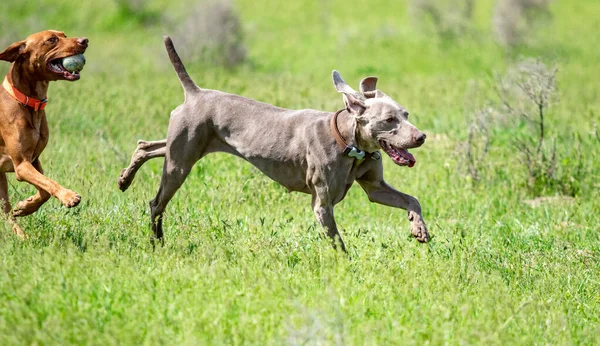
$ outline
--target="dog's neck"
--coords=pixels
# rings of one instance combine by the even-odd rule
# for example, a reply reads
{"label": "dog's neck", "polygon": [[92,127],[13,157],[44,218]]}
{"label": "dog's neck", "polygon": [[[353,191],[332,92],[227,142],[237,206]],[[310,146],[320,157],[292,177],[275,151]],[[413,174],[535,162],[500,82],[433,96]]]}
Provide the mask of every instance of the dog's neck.
{"label": "dog's neck", "polygon": [[368,137],[363,127],[361,126],[359,121],[356,121],[355,138],[356,138],[357,146],[362,150],[369,152],[374,152],[380,149],[378,145],[372,143],[372,141],[365,139],[368,138]]}
{"label": "dog's neck", "polygon": [[346,110],[339,112],[336,124],[340,134],[345,143],[350,146],[354,146],[360,149],[359,145],[356,139],[357,120]]}
{"label": "dog's neck", "polygon": [[18,90],[25,95],[35,99],[42,100],[47,98],[47,92],[49,84],[49,81],[36,78],[34,73],[29,69],[20,64],[14,63],[11,68],[7,76],[10,83]]}
{"label": "dog's neck", "polygon": [[348,145],[353,146],[362,151],[371,152],[375,152],[380,148],[369,143],[371,142],[366,140],[367,137],[363,128],[358,120],[346,110],[340,113],[338,117],[338,127],[341,135]]}

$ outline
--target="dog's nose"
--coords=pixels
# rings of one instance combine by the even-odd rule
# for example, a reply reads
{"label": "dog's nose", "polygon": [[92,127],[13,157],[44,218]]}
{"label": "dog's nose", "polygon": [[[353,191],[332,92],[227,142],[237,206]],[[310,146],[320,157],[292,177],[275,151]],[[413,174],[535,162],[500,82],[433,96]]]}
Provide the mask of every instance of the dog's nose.
{"label": "dog's nose", "polygon": [[77,41],[77,42],[80,46],[87,47],[89,42],[88,38],[84,38],[86,37],[82,38],[78,38]]}
{"label": "dog's nose", "polygon": [[414,139],[415,143],[419,144],[423,144],[424,143],[426,138],[426,134],[422,132],[419,131],[416,135],[415,133]]}

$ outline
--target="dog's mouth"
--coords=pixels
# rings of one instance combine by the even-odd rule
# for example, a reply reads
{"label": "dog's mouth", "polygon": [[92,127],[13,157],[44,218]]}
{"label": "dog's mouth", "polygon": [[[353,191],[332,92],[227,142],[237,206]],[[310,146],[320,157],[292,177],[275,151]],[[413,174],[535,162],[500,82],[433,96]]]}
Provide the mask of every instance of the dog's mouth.
{"label": "dog's mouth", "polygon": [[414,167],[416,160],[413,155],[403,148],[399,148],[392,145],[380,139],[379,143],[380,147],[385,151],[395,164],[402,166]]}
{"label": "dog's mouth", "polygon": [[47,65],[49,70],[53,73],[58,75],[69,81],[74,81],[80,79],[80,71],[82,70],[72,69],[70,72],[63,64],[63,59],[67,58],[69,57],[63,57],[55,59],[49,61]]}

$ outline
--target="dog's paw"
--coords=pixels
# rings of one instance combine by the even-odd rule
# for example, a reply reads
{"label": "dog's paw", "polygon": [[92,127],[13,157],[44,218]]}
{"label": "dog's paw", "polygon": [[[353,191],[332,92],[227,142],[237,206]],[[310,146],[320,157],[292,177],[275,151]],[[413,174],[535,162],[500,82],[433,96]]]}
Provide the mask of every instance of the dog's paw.
{"label": "dog's paw", "polygon": [[44,201],[36,200],[35,196],[31,196],[26,199],[21,201],[17,203],[15,207],[12,211],[12,217],[21,217],[29,215],[37,211]]}
{"label": "dog's paw", "polygon": [[418,241],[423,243],[428,242],[429,238],[428,231],[427,227],[420,216],[416,214],[413,215],[409,214],[409,219],[411,222],[411,233]]}
{"label": "dog's paw", "polygon": [[25,201],[20,201],[12,211],[12,216],[15,217],[21,217],[26,216],[32,213],[24,202]]}
{"label": "dog's paw", "polygon": [[414,237],[420,242],[425,243],[429,241],[429,237],[428,232],[426,226],[422,223],[421,225],[413,226],[411,228],[411,232]]}
{"label": "dog's paw", "polygon": [[120,190],[124,192],[127,190],[130,185],[132,180],[130,178],[129,180],[129,175],[126,174],[127,170],[128,169],[122,169],[120,173],[120,176],[118,180],[118,185]]}
{"label": "dog's paw", "polygon": [[80,202],[81,200],[81,196],[75,192],[70,190],[65,189],[65,190],[60,193],[57,197],[65,207],[70,208],[77,206]]}

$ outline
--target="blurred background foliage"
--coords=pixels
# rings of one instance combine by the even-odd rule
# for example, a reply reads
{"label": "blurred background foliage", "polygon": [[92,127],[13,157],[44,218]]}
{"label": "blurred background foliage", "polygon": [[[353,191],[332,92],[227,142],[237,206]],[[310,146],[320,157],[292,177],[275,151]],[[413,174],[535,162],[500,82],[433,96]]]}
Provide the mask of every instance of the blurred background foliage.
{"label": "blurred background foliage", "polygon": [[[8,226],[0,235],[0,276],[0,341],[38,343],[143,343],[226,343],[417,344],[598,344],[600,313],[598,194],[600,187],[600,104],[599,63],[600,2],[596,0],[463,0],[349,1],[333,0],[266,1],[67,0],[37,1],[3,0],[0,6],[0,43],[3,47],[36,31],[53,28],[90,39],[86,66],[78,83],[52,83],[47,111],[52,139],[42,156],[47,174],[83,195],[80,207],[66,211],[53,199],[37,213],[20,221],[33,240],[24,243],[12,238]],[[163,163],[159,160],[147,163],[126,195],[115,188],[119,170],[127,164],[137,139],[164,139],[170,111],[183,101],[182,90],[164,51],[162,35],[171,35],[193,79],[202,87],[226,91],[291,109],[310,108],[335,111],[344,105],[331,83],[331,70],[337,69],[352,86],[368,74],[380,77],[378,87],[411,111],[411,122],[428,134],[426,145],[412,151],[418,161],[414,169],[402,169],[385,159],[386,181],[419,199],[434,240],[426,246],[411,241],[404,212],[369,203],[360,188],[354,187],[335,212],[354,260],[339,257],[319,238],[308,195],[290,194],[240,159],[222,154],[211,155],[198,163],[168,209],[165,220],[167,246],[154,252],[148,244],[147,202],[154,196]],[[10,196],[13,203],[30,195],[34,189],[10,177]],[[1,63],[0,74],[8,72],[9,64]]]}

